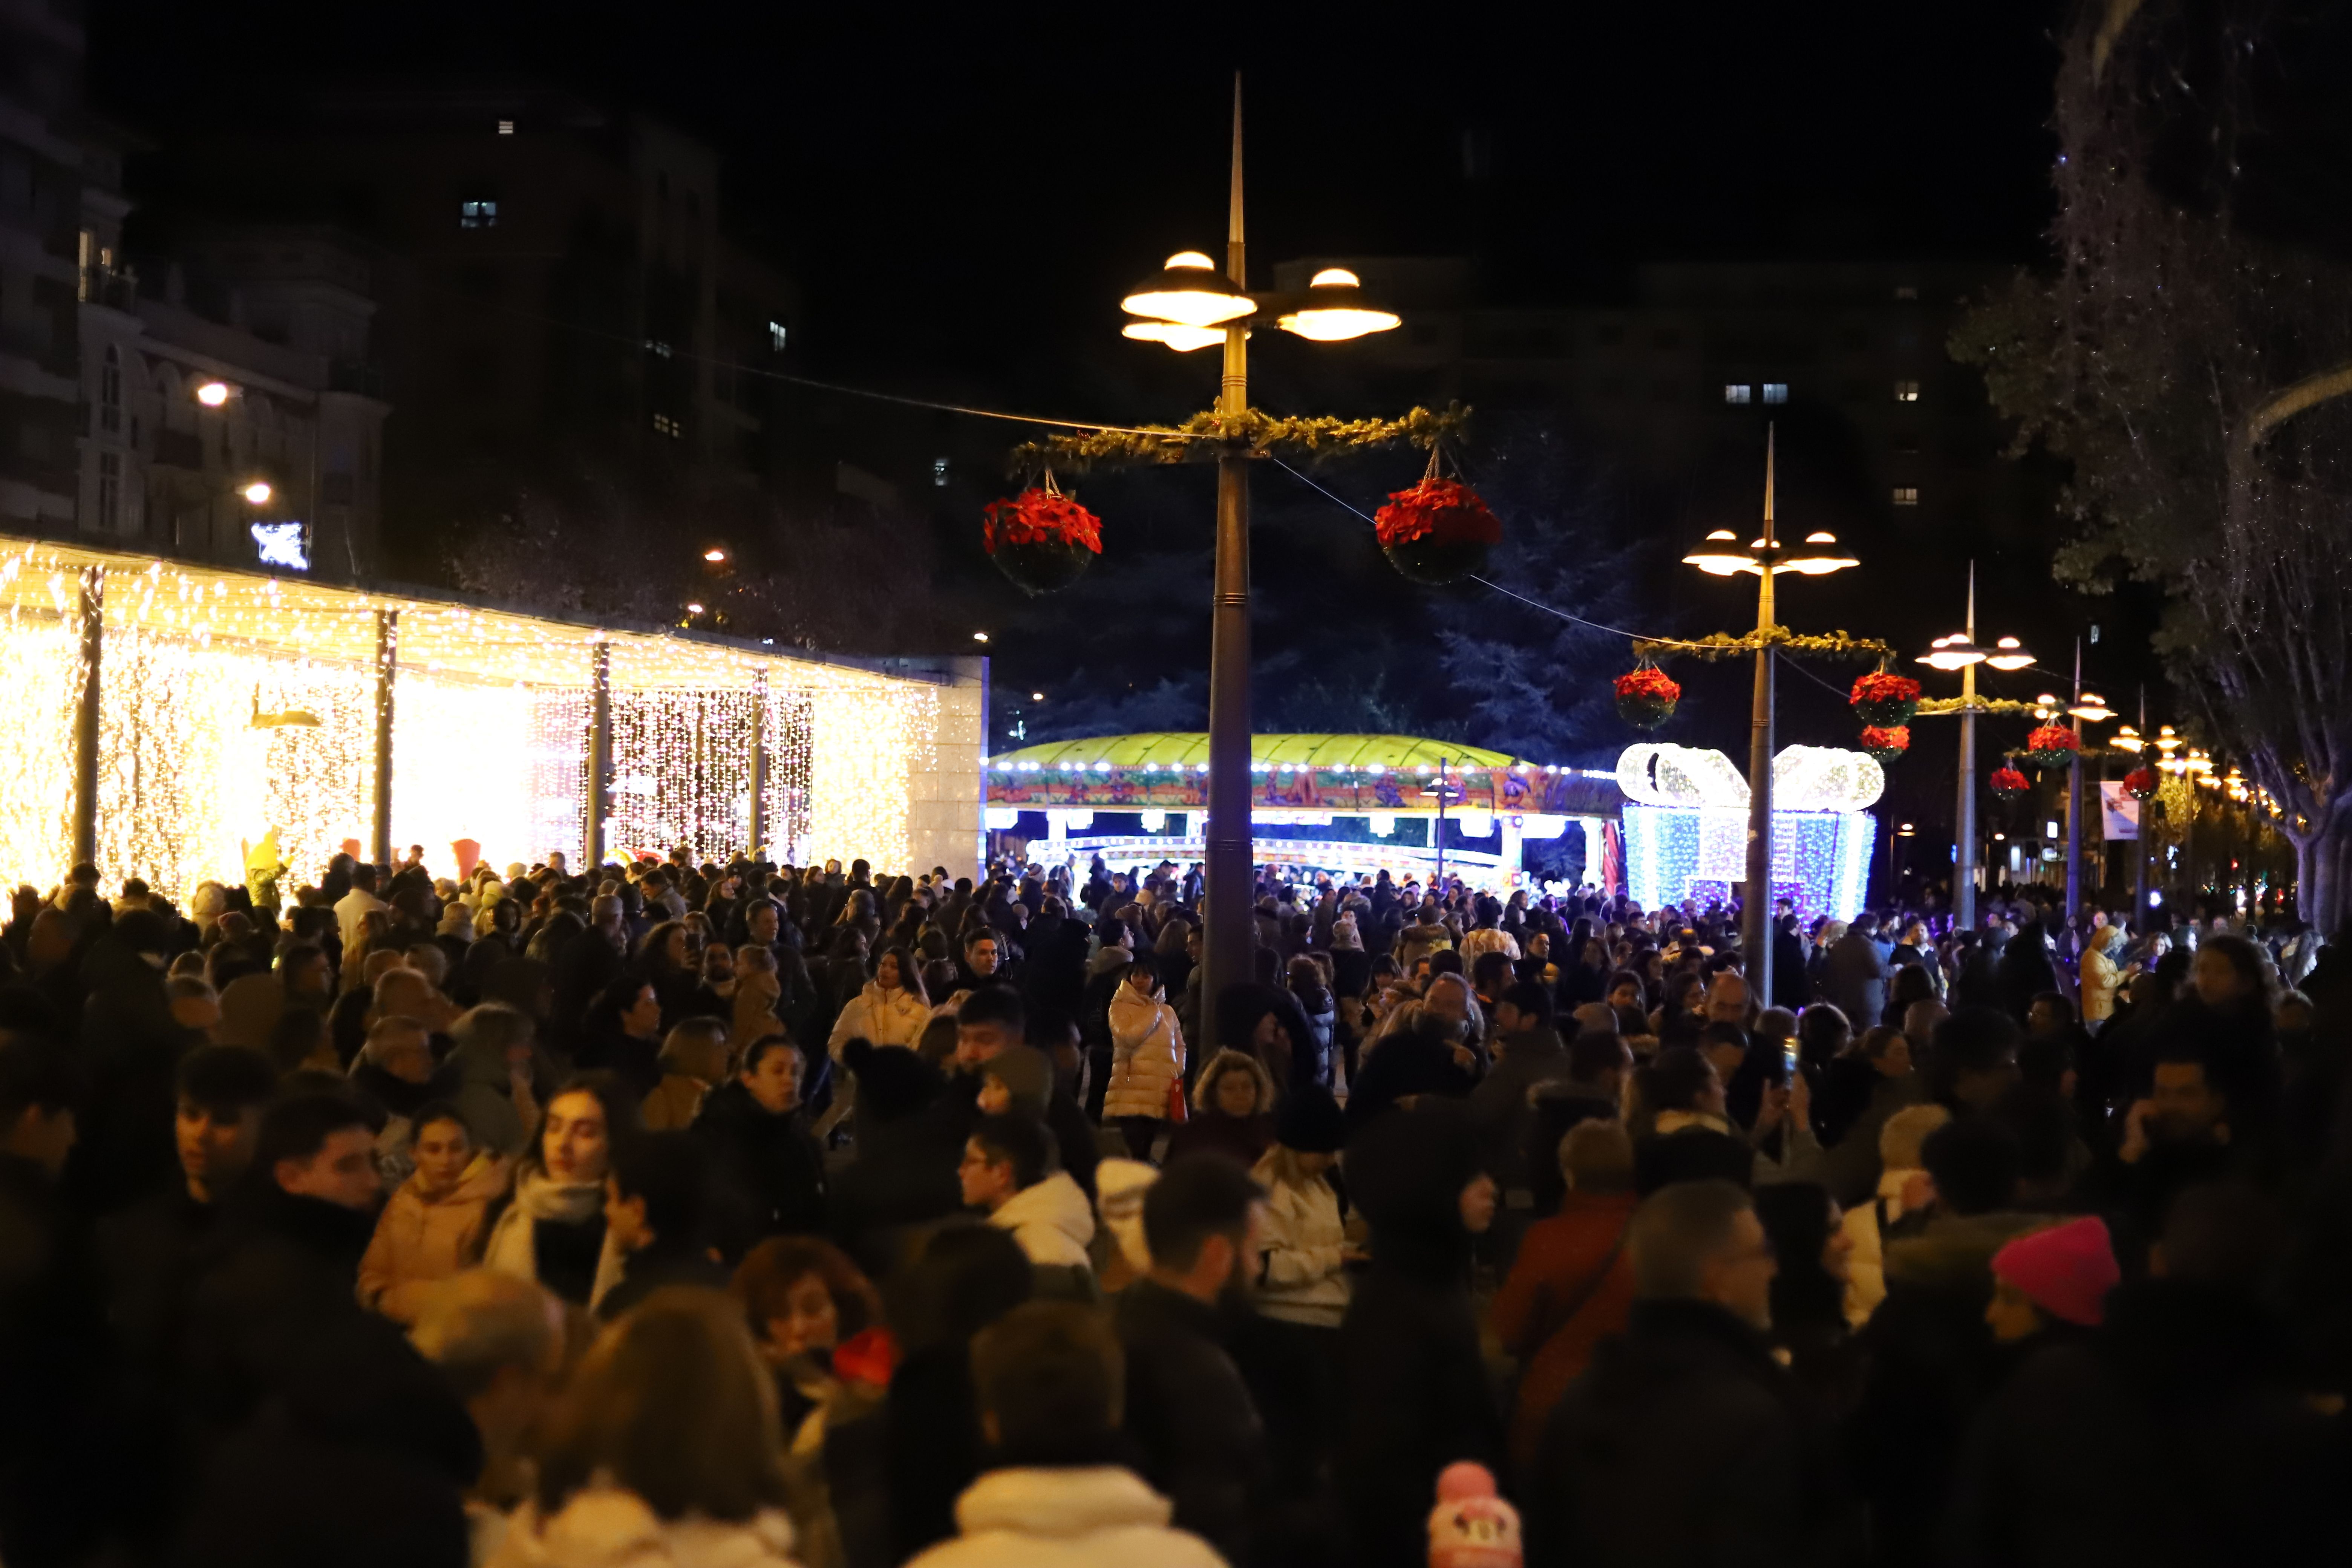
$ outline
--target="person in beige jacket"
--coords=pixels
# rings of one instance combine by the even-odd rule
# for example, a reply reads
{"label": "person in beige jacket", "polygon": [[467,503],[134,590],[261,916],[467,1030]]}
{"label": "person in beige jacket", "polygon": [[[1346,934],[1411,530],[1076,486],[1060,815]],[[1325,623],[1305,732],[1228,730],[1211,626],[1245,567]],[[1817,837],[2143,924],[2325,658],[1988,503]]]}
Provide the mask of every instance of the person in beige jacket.
{"label": "person in beige jacket", "polygon": [[2122,928],[2108,924],[2094,933],[2096,940],[2086,945],[2079,963],[2081,1014],[2084,1026],[2095,1027],[2112,1017],[2122,976],[2121,953],[2126,941]]}
{"label": "person in beige jacket", "polygon": [[1113,1048],[1102,1113],[1105,1123],[1117,1122],[1124,1131],[1130,1152],[1139,1160],[1150,1160],[1151,1147],[1169,1115],[1171,1086],[1181,1085],[1186,1057],[1185,1042],[1175,1012],[1164,1000],[1160,988],[1157,955],[1147,950],[1136,955],[1124,973],[1107,1010]]}
{"label": "person in beige jacket", "polygon": [[484,1238],[484,1216],[490,1203],[504,1193],[512,1174],[512,1163],[489,1150],[478,1147],[461,1113],[446,1101],[421,1107],[415,1123],[414,1172],[387,1202],[357,1273],[360,1302],[404,1325],[417,1320],[427,1288],[460,1273],[478,1260]]}

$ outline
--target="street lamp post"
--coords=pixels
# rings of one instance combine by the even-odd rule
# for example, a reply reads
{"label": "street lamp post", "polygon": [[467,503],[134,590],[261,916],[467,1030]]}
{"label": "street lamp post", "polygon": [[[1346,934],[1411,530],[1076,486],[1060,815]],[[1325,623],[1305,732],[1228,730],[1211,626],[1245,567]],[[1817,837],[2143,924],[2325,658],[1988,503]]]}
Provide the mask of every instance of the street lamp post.
{"label": "street lamp post", "polygon": [[[1772,771],[1774,756],[1774,678],[1775,577],[1786,572],[1820,576],[1860,563],[1837,550],[1797,551],[1777,540],[1775,511],[1776,445],[1773,427],[1768,424],[1768,446],[1761,536],[1741,549],[1732,530],[1715,530],[1701,547],[1685,557],[1685,563],[1716,576],[1750,573],[1759,577],[1748,778],[1750,801],[1746,872],[1741,915],[1741,944],[1751,996],[1769,1005],[1772,984],[1772,944],[1770,928],[1772,841]],[[1836,546],[1834,535],[1818,531],[1806,536],[1807,546]]]}
{"label": "street lamp post", "polygon": [[2083,818],[2084,810],[2082,743],[2086,721],[2099,721],[2115,716],[2098,695],[2083,691],[2081,641],[2076,639],[2072,702],[2066,710],[2072,720],[2075,743],[2069,773],[2069,805],[2067,826],[2067,870],[2065,887],[2065,911],[2070,918],[2079,915],[2081,906]]}
{"label": "street lamp post", "polygon": [[[1204,842],[1204,990],[1212,1004],[1202,1009],[1207,1048],[1215,1047],[1213,1001],[1225,985],[1252,977],[1253,864],[1250,685],[1249,445],[1238,433],[1249,410],[1247,389],[1247,322],[1265,301],[1246,292],[1240,81],[1236,76],[1234,101],[1225,267],[1221,279],[1206,255],[1181,252],[1121,302],[1131,321],[1122,334],[1184,352],[1222,342],[1223,366],[1217,411],[1228,424],[1219,452],[1209,698],[1209,771]],[[1304,299],[1286,303],[1276,325],[1313,341],[1339,341],[1398,326],[1395,314],[1365,307],[1355,275],[1335,268],[1316,274]]]}
{"label": "street lamp post", "polygon": [[1975,881],[1977,862],[1976,724],[1977,712],[1976,668],[1980,662],[2006,671],[2030,666],[2032,658],[2013,637],[2001,637],[1993,650],[1979,649],[1975,644],[1975,569],[1970,562],[1964,632],[1939,639],[1916,661],[1944,670],[1958,669],[1962,676],[1953,888],[1954,930],[1970,930],[1975,924]]}

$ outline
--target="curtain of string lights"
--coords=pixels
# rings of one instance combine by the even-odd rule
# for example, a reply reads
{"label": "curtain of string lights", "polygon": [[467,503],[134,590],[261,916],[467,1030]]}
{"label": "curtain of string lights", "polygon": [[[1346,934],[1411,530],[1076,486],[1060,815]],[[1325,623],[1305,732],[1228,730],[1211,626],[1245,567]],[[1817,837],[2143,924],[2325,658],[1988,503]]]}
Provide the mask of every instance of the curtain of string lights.
{"label": "curtain of string lights", "polygon": [[595,647],[608,649],[612,742],[606,853],[665,853],[683,844],[700,860],[751,850],[755,747],[766,754],[761,847],[773,858],[860,858],[896,870],[913,850],[911,796],[936,742],[940,703],[930,682],[680,637],[613,631],[489,610],[22,541],[0,548],[0,876],[47,888],[62,875],[72,852],[77,708],[86,682],[81,594],[86,571],[101,569],[96,844],[104,887],[134,876],[179,899],[205,880],[240,881],[249,862],[283,861],[287,889],[317,879],[338,851],[366,852],[373,832],[379,632],[396,616],[390,823],[395,850],[422,844],[430,865],[451,866],[460,840],[499,867],[561,852],[576,866],[584,851]]}

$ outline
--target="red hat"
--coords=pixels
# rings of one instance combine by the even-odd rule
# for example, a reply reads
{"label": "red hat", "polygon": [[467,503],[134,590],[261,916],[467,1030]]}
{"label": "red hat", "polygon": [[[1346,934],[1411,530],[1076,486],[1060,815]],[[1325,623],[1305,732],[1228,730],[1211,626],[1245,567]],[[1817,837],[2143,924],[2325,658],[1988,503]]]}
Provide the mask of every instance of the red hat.
{"label": "red hat", "polygon": [[2047,1315],[2077,1325],[2095,1327],[2102,1323],[2104,1298],[2121,1279],[2105,1224],[2097,1217],[2085,1217],[2029,1235],[2008,1243],[1992,1258],[1993,1275],[2014,1287]]}

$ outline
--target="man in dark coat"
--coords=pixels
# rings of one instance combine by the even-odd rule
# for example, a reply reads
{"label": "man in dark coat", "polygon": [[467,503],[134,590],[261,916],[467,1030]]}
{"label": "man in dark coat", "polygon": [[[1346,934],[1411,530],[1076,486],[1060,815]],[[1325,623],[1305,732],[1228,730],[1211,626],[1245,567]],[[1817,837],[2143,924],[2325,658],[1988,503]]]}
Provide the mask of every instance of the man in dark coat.
{"label": "man in dark coat", "polygon": [[823,1235],[826,1219],[826,1184],[823,1152],[800,1107],[801,1058],[790,1040],[778,1034],[749,1045],[736,1077],[705,1095],[690,1131],[708,1152],[722,1196],[715,1236],[723,1256],[735,1259],[769,1235]]}
{"label": "man in dark coat", "polygon": [[372,1128],[356,1102],[334,1092],[297,1093],[269,1108],[257,1132],[254,1156],[206,1259],[198,1264],[177,1345],[183,1395],[198,1427],[216,1438],[246,1422],[271,1397],[286,1391],[310,1344],[364,1313],[355,1296],[358,1262],[373,1236],[375,1209],[382,1194]]}
{"label": "man in dark coat", "polygon": [[1251,1235],[1254,1209],[1265,1195],[1244,1169],[1222,1154],[1203,1152],[1172,1160],[1146,1194],[1142,1218],[1152,1270],[1119,1295],[1115,1321],[1126,1357],[1125,1432],[1140,1452],[1142,1475],[1174,1504],[1173,1524],[1205,1538],[1230,1564],[1247,1565],[1266,1471],[1264,1435],[1256,1406],[1225,1343],[1223,1306],[1255,1255]]}
{"label": "man in dark coat", "polygon": [[1689,1568],[1726,1562],[1832,1565],[1852,1559],[1853,1532],[1838,1492],[1830,1435],[1792,1376],[1775,1361],[1767,1334],[1775,1258],[1748,1193],[1728,1182],[1673,1184],[1648,1197],[1634,1215],[1629,1242],[1638,1293],[1625,1333],[1602,1342],[1588,1373],[1569,1389],[1549,1423],[1528,1497],[1527,1562],[1530,1568]]}
{"label": "man in dark coat", "polygon": [[1502,1468],[1503,1423],[1489,1393],[1468,1285],[1472,1239],[1493,1224],[1496,1184],[1480,1167],[1478,1142],[1465,1106],[1435,1099],[1382,1116],[1364,1126],[1349,1142],[1344,1162],[1352,1198],[1371,1226],[1372,1266],[1356,1288],[1341,1327],[1342,1432],[1339,1461],[1340,1496],[1352,1546],[1347,1561],[1370,1568],[1405,1568],[1425,1561],[1425,1522],[1440,1470],[1460,1459]]}

